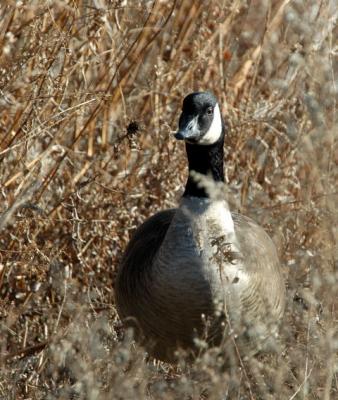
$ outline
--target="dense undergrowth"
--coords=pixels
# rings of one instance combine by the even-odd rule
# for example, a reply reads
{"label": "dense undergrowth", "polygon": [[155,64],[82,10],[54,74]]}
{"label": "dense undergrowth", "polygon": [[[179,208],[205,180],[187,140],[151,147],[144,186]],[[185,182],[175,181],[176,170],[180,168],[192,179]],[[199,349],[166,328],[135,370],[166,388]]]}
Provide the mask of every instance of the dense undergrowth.
{"label": "dense undergrowth", "polygon": [[[277,0],[139,1],[123,0],[5,1],[0,4],[0,392],[0,399],[334,399],[338,397],[338,330],[337,181],[338,177],[337,120],[337,29],[338,7],[335,0]],[[287,285],[287,308],[281,331],[282,351],[277,355],[265,355],[242,361],[237,368],[227,369],[221,349],[211,349],[201,355],[193,365],[173,366],[145,359],[144,353],[121,328],[114,304],[114,281],[120,255],[136,226],[156,211],[175,206],[182,192],[186,176],[184,146],[173,139],[183,96],[194,90],[210,90],[219,98],[230,129],[226,142],[226,179],[231,207],[253,218],[266,228],[277,244]]]}

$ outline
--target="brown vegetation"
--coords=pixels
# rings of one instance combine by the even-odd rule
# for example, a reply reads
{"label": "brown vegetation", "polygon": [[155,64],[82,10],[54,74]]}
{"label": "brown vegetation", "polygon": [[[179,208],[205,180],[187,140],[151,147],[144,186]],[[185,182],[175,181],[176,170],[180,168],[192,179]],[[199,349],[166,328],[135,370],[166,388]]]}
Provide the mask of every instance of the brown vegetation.
{"label": "brown vegetation", "polygon": [[[196,1],[96,0],[22,1],[4,0],[0,8],[0,399],[334,399],[338,397],[337,354],[338,349],[337,194],[338,163],[337,138],[337,28],[338,8],[335,0],[274,0],[270,1],[220,0]],[[177,367],[145,360],[143,351],[132,342],[128,333],[123,334],[114,305],[114,280],[119,258],[134,228],[155,211],[176,206],[186,178],[184,147],[172,138],[183,97],[192,90],[211,90],[219,98],[231,129],[226,146],[226,174],[231,206],[256,220],[266,228],[277,243],[287,284],[288,303],[282,331],[283,353],[275,357],[258,357],[243,361],[239,368],[228,371],[219,349],[211,349],[201,355],[193,365]]]}

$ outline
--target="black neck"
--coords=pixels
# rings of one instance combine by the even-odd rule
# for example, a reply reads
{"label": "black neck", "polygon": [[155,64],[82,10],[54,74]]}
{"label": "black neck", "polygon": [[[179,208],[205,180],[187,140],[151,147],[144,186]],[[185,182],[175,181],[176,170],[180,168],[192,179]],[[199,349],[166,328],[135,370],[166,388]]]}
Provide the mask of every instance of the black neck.
{"label": "black neck", "polygon": [[209,196],[205,189],[199,185],[194,177],[190,176],[190,172],[193,171],[211,178],[216,182],[224,182],[224,173],[223,169],[224,151],[223,145],[224,141],[223,138],[214,144],[210,145],[198,145],[186,143],[186,149],[189,166],[189,175],[183,196],[190,196],[206,198]]}

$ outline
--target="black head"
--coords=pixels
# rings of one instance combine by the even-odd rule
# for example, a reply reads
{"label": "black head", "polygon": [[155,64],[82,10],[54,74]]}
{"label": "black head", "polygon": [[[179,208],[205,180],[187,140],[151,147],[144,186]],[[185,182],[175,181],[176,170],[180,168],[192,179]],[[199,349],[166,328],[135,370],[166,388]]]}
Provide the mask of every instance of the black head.
{"label": "black head", "polygon": [[176,139],[185,141],[192,144],[207,145],[211,145],[223,139],[224,135],[224,125],[217,100],[214,95],[208,92],[195,92],[186,96],[183,102],[182,113],[179,120],[179,130],[175,135]]}

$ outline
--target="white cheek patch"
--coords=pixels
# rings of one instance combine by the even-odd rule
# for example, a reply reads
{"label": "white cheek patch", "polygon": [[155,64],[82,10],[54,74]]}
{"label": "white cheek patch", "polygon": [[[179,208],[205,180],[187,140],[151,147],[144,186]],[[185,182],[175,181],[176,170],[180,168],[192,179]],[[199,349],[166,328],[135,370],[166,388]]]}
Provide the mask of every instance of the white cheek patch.
{"label": "white cheek patch", "polygon": [[213,116],[213,120],[206,134],[199,140],[199,144],[206,145],[210,145],[216,143],[219,139],[222,133],[222,121],[219,106],[217,103],[214,108]]}

